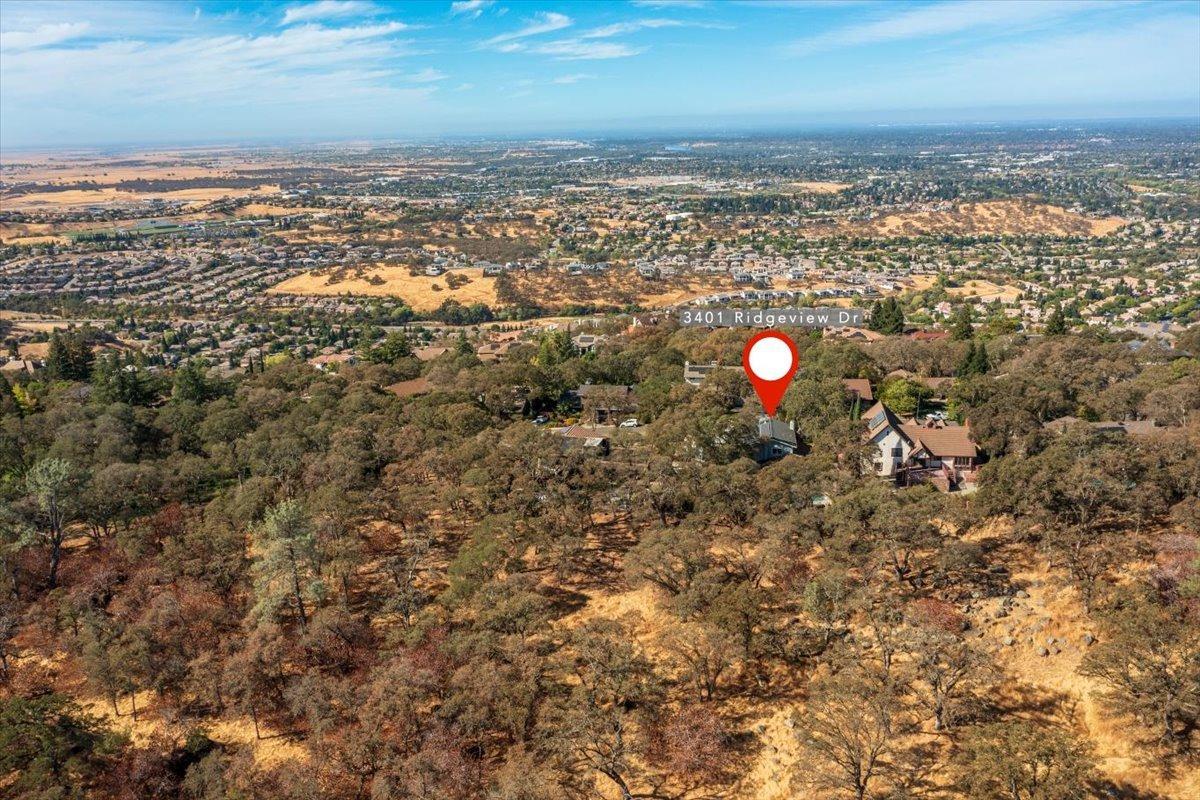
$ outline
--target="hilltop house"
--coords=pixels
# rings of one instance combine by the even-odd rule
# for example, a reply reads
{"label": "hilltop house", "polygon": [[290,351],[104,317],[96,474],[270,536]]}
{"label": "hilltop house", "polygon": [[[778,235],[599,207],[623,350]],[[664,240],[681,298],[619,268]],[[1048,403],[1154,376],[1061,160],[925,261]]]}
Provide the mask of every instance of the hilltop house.
{"label": "hilltop house", "polygon": [[921,423],[911,420],[903,420],[881,402],[877,402],[862,415],[868,426],[865,438],[872,446],[869,463],[874,473],[903,485],[930,481],[944,492],[974,485],[980,455],[967,427],[948,422],[931,420]]}
{"label": "hilltop house", "polygon": [[583,418],[596,425],[617,424],[630,415],[636,413],[638,404],[633,385],[586,384],[578,387],[571,393],[580,405]]}
{"label": "hilltop house", "polygon": [[768,462],[796,452],[798,448],[798,441],[793,423],[789,424],[763,414],[758,418],[758,431],[759,441],[753,458],[760,464]]}

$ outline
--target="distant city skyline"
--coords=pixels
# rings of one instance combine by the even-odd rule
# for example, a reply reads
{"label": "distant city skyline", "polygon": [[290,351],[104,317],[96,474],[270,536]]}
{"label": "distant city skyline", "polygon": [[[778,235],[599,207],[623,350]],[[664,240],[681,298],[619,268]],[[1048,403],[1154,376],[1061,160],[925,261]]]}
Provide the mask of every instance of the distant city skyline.
{"label": "distant city skyline", "polygon": [[322,140],[800,129],[819,126],[1168,117],[1200,121],[1200,2],[976,1],[927,3],[650,0],[618,3],[480,1],[404,3],[340,0],[288,3],[236,2],[80,2],[4,0],[0,15],[0,148]]}

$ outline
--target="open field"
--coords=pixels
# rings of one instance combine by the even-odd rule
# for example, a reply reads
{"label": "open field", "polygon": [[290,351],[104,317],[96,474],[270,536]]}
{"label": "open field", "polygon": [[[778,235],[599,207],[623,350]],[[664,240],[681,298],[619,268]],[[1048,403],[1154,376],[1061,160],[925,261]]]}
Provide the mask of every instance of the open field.
{"label": "open field", "polygon": [[318,270],[293,277],[269,289],[268,293],[325,296],[347,294],[370,296],[392,296],[402,298],[414,309],[420,311],[432,311],[449,298],[464,304],[481,303],[492,305],[497,303],[494,277],[483,277],[481,268],[455,270],[453,274],[468,278],[469,282],[453,290],[447,286],[446,275],[431,277],[422,273],[412,276],[407,266],[380,266],[351,272],[339,279],[339,271]]}
{"label": "open field", "polygon": [[[328,296],[347,294],[370,296],[389,296],[401,298],[417,311],[432,311],[449,298],[464,304],[484,303],[494,307],[500,305],[493,277],[484,277],[480,268],[455,269],[451,274],[469,278],[469,283],[454,289],[447,287],[446,275],[431,277],[423,274],[411,275],[408,267],[382,266],[354,271],[346,270],[339,279],[339,271],[318,270],[293,277],[269,289],[268,293]],[[731,289],[733,285],[729,279],[721,276],[681,276],[670,280],[646,281],[625,270],[614,270],[602,275],[566,275],[559,271],[514,276],[515,289],[520,296],[543,307],[553,307],[573,303],[623,306],[633,304],[649,308],[671,306],[709,293]]]}
{"label": "open field", "polygon": [[1015,200],[1004,200],[963,204],[948,210],[918,211],[890,214],[865,223],[849,225],[858,233],[879,236],[960,235],[1004,235],[1105,236],[1123,227],[1127,222],[1117,217],[1094,219],[1055,206]]}
{"label": "open field", "polygon": [[819,194],[833,194],[842,191],[851,187],[852,184],[821,181],[801,181],[787,184],[783,187],[790,190],[808,192]]}
{"label": "open field", "polygon": [[969,297],[990,302],[998,299],[1004,302],[1015,302],[1022,293],[1016,287],[1000,285],[986,280],[968,280],[963,286],[947,288],[947,293],[954,296]]}
{"label": "open field", "polygon": [[279,192],[279,187],[274,185],[263,185],[251,188],[211,187],[162,191],[135,192],[111,188],[89,189],[75,189],[0,196],[0,209],[8,211],[20,210],[63,209],[82,206],[101,206],[138,203],[151,199],[203,202],[208,202],[229,197],[274,194]]}

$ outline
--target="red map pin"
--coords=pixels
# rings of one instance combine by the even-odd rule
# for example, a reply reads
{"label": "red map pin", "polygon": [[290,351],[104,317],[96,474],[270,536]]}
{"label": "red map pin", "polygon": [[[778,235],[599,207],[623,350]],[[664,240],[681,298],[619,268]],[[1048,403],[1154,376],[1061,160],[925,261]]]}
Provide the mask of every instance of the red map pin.
{"label": "red map pin", "polygon": [[747,343],[743,352],[743,367],[767,414],[773,416],[799,364],[799,354],[796,345],[789,337],[778,331],[767,330],[754,335]]}

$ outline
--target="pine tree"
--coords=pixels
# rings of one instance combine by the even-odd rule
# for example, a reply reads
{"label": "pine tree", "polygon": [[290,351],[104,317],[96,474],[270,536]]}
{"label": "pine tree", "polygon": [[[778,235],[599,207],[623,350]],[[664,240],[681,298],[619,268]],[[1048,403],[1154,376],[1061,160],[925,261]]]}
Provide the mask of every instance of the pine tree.
{"label": "pine tree", "polygon": [[870,330],[880,332],[884,314],[882,301],[876,300],[872,305],[870,311],[870,319],[868,325]]}
{"label": "pine tree", "polygon": [[872,320],[871,329],[884,334],[894,335],[904,332],[904,315],[902,307],[894,297],[890,297],[876,303],[872,308]]}
{"label": "pine tree", "polygon": [[981,341],[975,349],[971,368],[972,374],[979,375],[986,374],[990,369],[990,363],[986,346]]}
{"label": "pine tree", "polygon": [[976,350],[974,340],[970,340],[968,344],[968,348],[958,366],[957,373],[959,377],[968,377],[972,375],[976,356]]}
{"label": "pine tree", "polygon": [[1055,336],[1064,334],[1067,328],[1064,316],[1061,307],[1056,305],[1047,320],[1045,327],[1045,334],[1049,336]]}
{"label": "pine tree", "polygon": [[258,555],[253,566],[255,604],[252,614],[261,621],[270,621],[282,609],[290,606],[302,627],[307,627],[311,605],[320,601],[325,592],[319,573],[319,556],[315,527],[307,511],[299,501],[288,500],[270,509],[262,522],[253,532],[254,548]]}
{"label": "pine tree", "polygon": [[973,314],[971,308],[968,304],[964,304],[959,307],[955,313],[951,330],[951,338],[955,341],[964,341],[972,339],[974,335],[973,320]]}
{"label": "pine tree", "polygon": [[66,378],[70,368],[70,360],[67,345],[59,332],[55,330],[52,334],[46,362],[46,370],[52,378]]}

